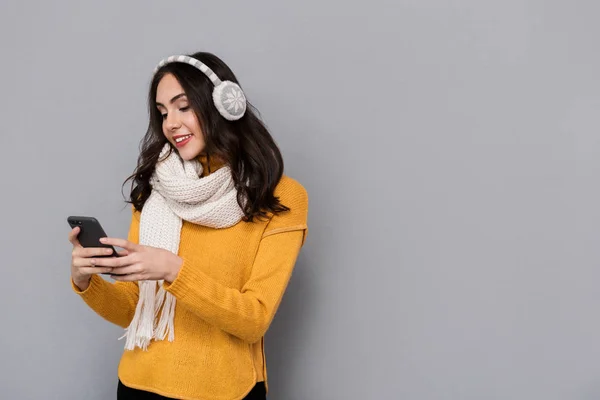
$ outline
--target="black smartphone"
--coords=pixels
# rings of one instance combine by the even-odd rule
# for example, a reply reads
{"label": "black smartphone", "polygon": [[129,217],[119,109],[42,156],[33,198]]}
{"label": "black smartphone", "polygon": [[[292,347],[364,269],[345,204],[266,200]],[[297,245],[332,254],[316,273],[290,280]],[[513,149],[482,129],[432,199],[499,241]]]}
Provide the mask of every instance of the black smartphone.
{"label": "black smartphone", "polygon": [[83,247],[95,247],[110,248],[113,252],[111,255],[101,256],[96,257],[119,257],[119,256],[115,248],[111,245],[104,244],[99,241],[100,238],[107,237],[106,233],[97,219],[93,217],[79,216],[68,216],[67,221],[72,228],[79,227],[80,231],[77,238]]}

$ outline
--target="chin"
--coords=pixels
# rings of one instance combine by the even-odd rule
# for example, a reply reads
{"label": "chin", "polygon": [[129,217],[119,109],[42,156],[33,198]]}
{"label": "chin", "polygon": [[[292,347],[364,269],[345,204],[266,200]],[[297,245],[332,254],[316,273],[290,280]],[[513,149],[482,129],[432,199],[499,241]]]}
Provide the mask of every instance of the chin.
{"label": "chin", "polygon": [[201,151],[201,149],[191,146],[188,145],[181,149],[176,149],[181,158],[186,161],[192,160],[196,158],[197,158]]}
{"label": "chin", "polygon": [[178,152],[180,156],[183,160],[187,161],[191,160],[195,158],[197,153],[184,150],[180,151],[178,151]]}

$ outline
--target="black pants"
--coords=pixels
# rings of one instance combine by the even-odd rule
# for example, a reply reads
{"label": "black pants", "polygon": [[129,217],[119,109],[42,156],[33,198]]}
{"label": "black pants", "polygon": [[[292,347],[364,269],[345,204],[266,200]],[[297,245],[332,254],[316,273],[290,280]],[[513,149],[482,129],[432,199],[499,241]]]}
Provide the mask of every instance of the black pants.
{"label": "black pants", "polygon": [[[126,386],[119,380],[117,394],[117,400],[168,400],[169,398],[153,393],[130,388]],[[258,382],[251,391],[243,400],[266,400],[266,392],[264,382]]]}

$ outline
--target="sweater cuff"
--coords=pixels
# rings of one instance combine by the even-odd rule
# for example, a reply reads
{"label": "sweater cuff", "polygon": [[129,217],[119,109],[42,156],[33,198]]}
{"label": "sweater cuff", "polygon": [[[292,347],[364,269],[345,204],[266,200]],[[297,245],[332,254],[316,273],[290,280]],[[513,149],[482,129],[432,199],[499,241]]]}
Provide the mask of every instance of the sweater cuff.
{"label": "sweater cuff", "polygon": [[83,297],[87,297],[93,295],[99,291],[102,283],[98,281],[103,279],[96,274],[91,276],[90,282],[87,288],[82,291],[77,285],[76,286],[71,276],[71,285],[74,292]]}
{"label": "sweater cuff", "polygon": [[200,271],[194,269],[194,268],[191,264],[191,260],[182,257],[183,259],[183,263],[179,271],[177,276],[173,282],[169,283],[165,281],[163,282],[163,286],[166,291],[171,293],[176,298],[183,299],[189,292],[192,287],[196,289],[205,285],[206,280],[210,278]]}

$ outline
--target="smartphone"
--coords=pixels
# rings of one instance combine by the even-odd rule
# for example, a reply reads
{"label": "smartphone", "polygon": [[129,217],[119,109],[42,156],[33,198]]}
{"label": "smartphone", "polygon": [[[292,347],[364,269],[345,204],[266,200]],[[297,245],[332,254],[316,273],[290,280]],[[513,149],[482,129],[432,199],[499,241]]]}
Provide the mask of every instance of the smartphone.
{"label": "smartphone", "polygon": [[68,216],[67,221],[72,228],[79,227],[80,231],[77,238],[83,247],[95,247],[110,248],[113,252],[111,255],[101,256],[96,257],[117,257],[119,256],[115,248],[111,245],[104,244],[99,241],[99,239],[107,236],[101,225],[96,218],[83,216]]}

